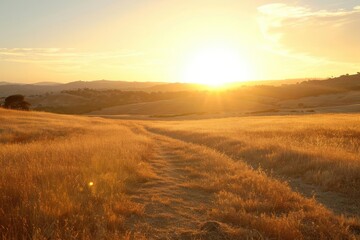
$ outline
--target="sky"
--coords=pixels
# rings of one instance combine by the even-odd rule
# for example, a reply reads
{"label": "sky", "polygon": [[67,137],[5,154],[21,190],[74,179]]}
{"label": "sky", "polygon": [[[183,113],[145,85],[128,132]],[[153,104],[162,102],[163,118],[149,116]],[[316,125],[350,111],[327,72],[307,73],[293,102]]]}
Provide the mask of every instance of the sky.
{"label": "sky", "polygon": [[[271,1],[265,0],[242,1],[238,0],[66,0],[59,1],[39,0],[0,0],[0,81],[29,83],[46,81],[63,82],[106,79],[111,80],[140,81],[183,82],[185,73],[199,52],[206,52],[205,56],[211,58],[212,51],[205,49],[218,48],[225,48],[235,54],[241,60],[237,67],[241,72],[238,81],[252,80],[307,78],[325,78],[360,71],[360,1],[306,0]],[[213,68],[213,65],[202,64],[202,71]],[[195,74],[193,70],[194,77],[201,74],[200,70]],[[197,69],[196,64],[189,69]]]}

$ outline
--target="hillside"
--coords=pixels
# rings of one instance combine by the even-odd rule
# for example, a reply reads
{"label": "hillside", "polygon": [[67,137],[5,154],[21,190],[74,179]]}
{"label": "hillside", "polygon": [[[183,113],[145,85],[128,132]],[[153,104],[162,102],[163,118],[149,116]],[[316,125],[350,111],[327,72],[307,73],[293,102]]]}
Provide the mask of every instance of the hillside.
{"label": "hillside", "polygon": [[86,88],[86,89],[69,90],[58,93],[53,93],[41,95],[26,97],[27,101],[32,104],[32,109],[39,111],[46,111],[58,113],[77,114],[81,114],[103,109],[109,107],[121,105],[125,105],[138,103],[159,101],[167,99],[173,99],[190,95],[190,92],[152,92],[152,93],[141,91],[125,91],[112,89],[110,90],[95,90]]}
{"label": "hillside", "polygon": [[273,108],[270,101],[269,104],[263,104],[258,101],[244,98],[236,98],[232,96],[220,96],[209,94],[195,94],[191,96],[167,100],[132,104],[107,108],[89,113],[89,115],[137,115],[162,116],[197,114],[208,114],[228,112],[239,112],[258,111],[262,111]]}
{"label": "hillside", "polygon": [[199,118],[212,117],[216,114],[223,116],[227,114],[259,114],[263,115],[272,114],[282,115],[293,114],[337,112],[339,113],[356,112],[360,112],[360,74],[354,75],[346,75],[336,78],[325,80],[318,80],[306,81],[294,84],[286,84],[278,86],[269,86],[265,85],[253,86],[246,86],[232,90],[225,90],[213,93],[209,92],[191,92],[189,97],[176,98],[164,101],[144,102],[133,104],[110,107],[88,113],[92,115],[139,115],[155,117],[178,117],[190,115],[194,116],[198,115]]}
{"label": "hillside", "polygon": [[[6,88],[22,88],[26,93],[26,88],[42,90],[56,89],[56,92],[48,92],[41,94],[26,96],[27,101],[31,103],[34,110],[53,112],[57,113],[101,115],[141,115],[146,117],[155,116],[196,115],[201,114],[203,118],[207,115],[222,114],[283,114],[341,112],[358,112],[357,104],[360,104],[360,74],[342,76],[325,80],[310,80],[306,81],[296,80],[288,80],[286,84],[278,84],[282,81],[257,82],[261,84],[274,84],[272,85],[260,85],[243,83],[243,85],[231,84],[223,88],[211,90],[200,84],[164,83],[114,82],[110,81],[78,82],[50,86],[46,85],[8,85],[0,86],[0,90]],[[68,89],[60,91],[60,89]]]}
{"label": "hillside", "polygon": [[62,84],[45,83],[37,84],[6,84],[0,85],[0,97],[5,97],[9,95],[15,94],[30,95],[36,95],[53,92],[56,93],[67,90],[72,90],[88,88],[93,89],[97,89],[101,90],[108,89],[134,90],[143,89],[151,87],[160,84],[156,82],[137,82],[117,81],[99,80],[97,81],[78,81]]}
{"label": "hillside", "polygon": [[[97,80],[93,81],[78,81],[67,83],[41,82],[30,84],[25,84],[4,82],[0,82],[0,97],[5,97],[14,94],[20,94],[28,96],[31,95],[38,95],[52,92],[53,93],[58,93],[62,91],[82,89],[107,90],[111,89],[116,90],[136,91],[155,92],[161,91],[162,92],[194,91],[203,90],[208,90],[208,87],[200,84],[180,83],[145,82],[112,81],[106,80]],[[277,86],[283,84],[302,82],[305,79],[299,79],[297,80],[284,80],[245,82],[230,84],[225,88],[237,88],[242,86],[257,85],[273,85]]]}
{"label": "hillside", "polygon": [[71,116],[42,113],[12,111],[0,109],[0,165],[0,215],[0,239],[55,239],[151,239],[155,238],[190,239],[360,239],[359,198],[357,190],[359,163],[358,115],[331,115],[296,117],[249,117],[213,120],[171,122],[107,120],[99,118]]}

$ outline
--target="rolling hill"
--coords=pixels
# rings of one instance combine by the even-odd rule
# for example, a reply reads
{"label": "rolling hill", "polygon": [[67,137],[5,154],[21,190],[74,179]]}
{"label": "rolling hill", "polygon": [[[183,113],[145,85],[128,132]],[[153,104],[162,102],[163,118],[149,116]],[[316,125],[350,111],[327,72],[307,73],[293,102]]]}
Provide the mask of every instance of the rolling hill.
{"label": "rolling hill", "polygon": [[360,239],[359,202],[359,136],[358,114],[336,115],[239,117],[235,118],[188,121],[135,121],[113,120],[96,117],[73,116],[0,109],[0,191],[0,239],[155,239],[203,239]]}
{"label": "rolling hill", "polygon": [[46,93],[51,92],[57,93],[66,90],[70,90],[87,88],[94,89],[111,89],[132,90],[136,90],[148,88],[156,85],[161,84],[156,82],[137,82],[117,81],[99,80],[97,81],[78,81],[62,84],[47,83],[35,84],[8,84],[0,85],[0,97],[5,97],[9,95],[15,94],[30,95],[37,95]]}
{"label": "rolling hill", "polygon": [[274,107],[270,104],[265,104],[250,100],[231,97],[218,97],[211,95],[203,95],[197,96],[194,93],[194,96],[165,100],[132,104],[111,107],[88,113],[90,115],[138,115],[163,116],[201,114],[209,114],[229,112],[238,112],[259,111],[263,111]]}
{"label": "rolling hill", "polygon": [[[292,114],[304,112],[312,113],[317,112],[358,112],[357,104],[360,104],[360,74],[354,75],[345,75],[324,80],[310,80],[306,81],[294,80],[287,81],[288,84],[278,84],[282,81],[276,81],[256,82],[264,85],[230,85],[234,88],[225,88],[214,91],[202,85],[196,84],[173,83],[137,82],[102,81],[85,82],[81,81],[65,84],[47,85],[43,82],[39,85],[0,85],[0,91],[30,93],[35,91],[47,93],[31,95],[26,98],[32,105],[33,109],[61,113],[81,114],[118,115],[168,116],[196,114],[222,114],[226,113],[251,114]],[[47,92],[51,90],[55,92]]]}

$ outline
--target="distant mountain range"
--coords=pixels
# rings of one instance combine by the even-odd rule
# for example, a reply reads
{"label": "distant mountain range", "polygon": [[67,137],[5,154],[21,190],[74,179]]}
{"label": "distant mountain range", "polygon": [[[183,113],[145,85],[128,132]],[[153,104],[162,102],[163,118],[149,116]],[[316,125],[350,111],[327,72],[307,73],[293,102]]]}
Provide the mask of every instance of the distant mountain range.
{"label": "distant mountain range", "polygon": [[[205,90],[209,88],[205,85],[190,83],[175,83],[153,82],[135,82],[121,81],[98,80],[94,81],[78,81],[67,83],[43,82],[28,84],[0,82],[0,97],[5,97],[14,94],[21,94],[26,96],[35,95],[39,95],[47,93],[58,93],[65,90],[85,89],[106,90],[112,89],[128,91],[163,92],[186,91]],[[226,85],[225,88],[256,87],[261,93],[263,86],[267,96],[270,89],[271,95],[294,94],[292,93],[305,88],[307,92],[309,88],[323,88],[350,89],[354,90],[360,88],[360,74],[356,74],[354,75],[344,75],[336,78],[332,78],[324,80],[293,79],[285,80],[277,80],[255,81],[231,83]],[[271,89],[276,87],[276,89]]]}
{"label": "distant mountain range", "polygon": [[63,83],[42,82],[33,84],[22,84],[14,83],[0,82],[0,97],[3,97],[14,94],[31,95],[43,94],[49,92],[60,92],[66,90],[80,89],[87,88],[100,90],[101,89],[116,89],[133,91],[134,90],[142,90],[164,83],[154,82],[136,82],[118,81],[99,80],[95,81],[78,81],[67,83],[61,84]]}
{"label": "distant mountain range", "polygon": [[[184,91],[205,90],[209,88],[204,85],[192,83],[175,83],[153,82],[135,82],[121,81],[99,80],[93,81],[77,81],[68,83],[46,82],[41,82],[29,84],[18,83],[0,82],[0,97],[4,97],[15,94],[21,94],[26,96],[43,94],[48,93],[57,93],[66,90],[82,89],[86,88],[100,90],[105,90],[112,89],[128,91],[165,92]],[[254,81],[233,83],[227,85],[227,88],[235,88],[243,86],[262,85],[271,85],[275,86],[283,84],[287,84],[305,81],[305,79],[295,79],[291,80],[284,80],[262,81]]]}

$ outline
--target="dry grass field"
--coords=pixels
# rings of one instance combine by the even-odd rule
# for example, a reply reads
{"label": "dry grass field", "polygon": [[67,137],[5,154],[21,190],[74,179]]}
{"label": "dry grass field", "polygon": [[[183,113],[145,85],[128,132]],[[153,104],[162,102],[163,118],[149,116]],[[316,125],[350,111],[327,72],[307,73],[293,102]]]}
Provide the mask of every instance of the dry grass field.
{"label": "dry grass field", "polygon": [[0,109],[0,238],[5,239],[360,239],[360,227],[359,214],[353,211],[344,215],[295,189],[288,183],[289,179],[296,179],[301,183],[316,187],[320,192],[330,190],[358,202],[359,168],[359,115],[322,115],[287,117],[251,117],[190,121],[131,121],[10,111]]}
{"label": "dry grass field", "polygon": [[28,113],[0,110],[0,193],[0,239],[92,239],[115,238],[119,233],[124,234],[124,219],[130,214],[142,214],[143,207],[131,201],[125,193],[132,184],[145,181],[151,176],[151,172],[144,162],[145,156],[151,155],[150,139],[145,136],[135,134],[125,127],[113,122],[98,119],[57,115],[42,113]]}
{"label": "dry grass field", "polygon": [[169,136],[215,149],[235,159],[247,162],[253,166],[272,170],[278,174],[301,179],[308,183],[320,186],[325,190],[337,191],[360,198],[359,192],[360,178],[360,114],[325,114],[323,115],[283,116],[265,116],[233,118],[213,120],[189,121],[175,122],[177,121],[160,122],[148,124],[150,130],[160,132]]}

